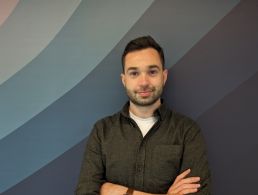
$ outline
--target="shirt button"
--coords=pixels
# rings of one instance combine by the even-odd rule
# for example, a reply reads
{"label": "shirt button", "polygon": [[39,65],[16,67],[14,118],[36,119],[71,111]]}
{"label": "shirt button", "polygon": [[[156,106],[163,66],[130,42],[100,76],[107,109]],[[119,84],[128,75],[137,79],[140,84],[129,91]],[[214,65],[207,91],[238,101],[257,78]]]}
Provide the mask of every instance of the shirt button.
{"label": "shirt button", "polygon": [[142,172],[143,168],[143,166],[142,165],[138,165],[137,168],[137,172]]}

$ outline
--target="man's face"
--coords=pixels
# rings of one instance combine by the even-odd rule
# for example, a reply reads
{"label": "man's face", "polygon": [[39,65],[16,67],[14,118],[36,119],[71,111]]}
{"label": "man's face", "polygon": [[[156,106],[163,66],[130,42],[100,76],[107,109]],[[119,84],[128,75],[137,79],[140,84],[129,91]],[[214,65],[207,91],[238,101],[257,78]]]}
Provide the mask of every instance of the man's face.
{"label": "man's face", "polygon": [[163,90],[164,85],[167,79],[167,70],[163,70],[162,65],[159,54],[155,49],[151,48],[146,48],[148,49],[143,49],[138,51],[134,51],[129,53],[125,56],[124,73],[120,75],[130,101],[136,105],[141,106],[148,106],[153,104],[159,100]]}

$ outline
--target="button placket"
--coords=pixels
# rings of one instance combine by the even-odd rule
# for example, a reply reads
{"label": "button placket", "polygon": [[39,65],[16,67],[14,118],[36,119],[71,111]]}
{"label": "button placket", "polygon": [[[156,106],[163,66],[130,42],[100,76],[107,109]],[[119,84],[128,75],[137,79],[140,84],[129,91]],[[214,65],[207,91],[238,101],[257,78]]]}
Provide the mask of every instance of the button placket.
{"label": "button placket", "polygon": [[135,171],[135,186],[138,188],[142,189],[144,184],[144,167],[146,151],[145,150],[145,144],[141,143],[140,147],[139,148],[139,152],[137,156]]}

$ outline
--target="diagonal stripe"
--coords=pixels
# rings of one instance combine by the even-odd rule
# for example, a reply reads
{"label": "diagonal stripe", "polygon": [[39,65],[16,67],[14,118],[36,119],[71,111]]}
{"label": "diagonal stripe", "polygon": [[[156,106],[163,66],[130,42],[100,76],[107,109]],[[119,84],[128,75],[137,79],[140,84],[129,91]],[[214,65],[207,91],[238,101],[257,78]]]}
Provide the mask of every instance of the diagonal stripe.
{"label": "diagonal stripe", "polygon": [[6,20],[15,8],[17,5],[19,1],[20,0],[1,0],[0,3],[0,28],[2,24],[3,25]]}
{"label": "diagonal stripe", "polygon": [[151,4],[152,0],[137,2],[139,1],[119,1],[115,0],[102,2],[100,7],[98,2],[91,0],[82,2],[74,14],[67,23],[62,30],[41,54],[13,77],[0,86],[0,120],[0,139],[7,135],[36,115],[72,88],[88,74],[110,51],[130,28],[134,23]]}
{"label": "diagonal stripe", "polygon": [[24,67],[44,49],[68,20],[76,8],[79,4],[81,0],[77,0],[73,1],[67,0],[60,2],[60,0],[47,1],[31,0],[20,1],[15,10],[4,25],[0,29],[0,85]]}
{"label": "diagonal stripe", "polygon": [[[212,107],[205,112],[198,118],[198,122],[201,126],[207,140],[210,156],[210,160],[214,174],[213,179],[215,194],[236,194],[236,192],[242,194],[257,194],[258,190],[256,186],[256,174],[249,174],[257,172],[258,156],[256,155],[258,150],[257,137],[258,122],[257,118],[258,112],[258,92],[257,88],[258,84],[258,72],[249,79],[241,84],[233,91],[224,97]],[[234,173],[234,177],[230,174],[226,174],[230,166],[230,173]],[[237,183],[242,183],[236,190],[235,185]],[[225,185],[226,183],[230,185]]]}
{"label": "diagonal stripe", "polygon": [[182,58],[170,71],[170,78],[167,84],[167,89],[174,89],[168,91],[165,96],[166,98],[171,100],[170,105],[175,109],[190,116],[195,119],[212,106],[219,100],[229,93],[254,74],[258,69],[258,57],[257,53],[258,49],[258,28],[256,18],[258,18],[258,7],[248,1],[243,1],[234,8],[226,17]]}
{"label": "diagonal stripe", "polygon": [[127,33],[127,37],[126,42],[137,36],[142,35],[150,34],[157,39],[157,40],[165,49],[166,65],[169,69],[176,63],[200,40],[227,14],[241,1],[239,0],[235,0],[225,1],[221,0],[217,1],[207,0],[209,1],[197,0],[192,1],[184,0],[164,0],[160,1],[155,1],[149,10],[143,16],[144,20],[139,20],[135,26],[137,31],[133,29]]}
{"label": "diagonal stripe", "polygon": [[82,160],[82,158],[87,138],[81,142],[77,144],[56,159],[51,162],[36,172],[32,175],[3,193],[0,195],[36,195],[34,194],[41,195],[70,195],[74,194],[77,182]]}

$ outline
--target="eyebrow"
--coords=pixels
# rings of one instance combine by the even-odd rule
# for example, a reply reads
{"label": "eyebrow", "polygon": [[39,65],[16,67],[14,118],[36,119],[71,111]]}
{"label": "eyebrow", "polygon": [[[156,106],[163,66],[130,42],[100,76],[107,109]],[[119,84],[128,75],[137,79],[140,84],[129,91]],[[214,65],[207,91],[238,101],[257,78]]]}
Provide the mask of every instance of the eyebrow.
{"label": "eyebrow", "polygon": [[[149,64],[148,69],[151,69],[156,68],[160,70],[160,67],[157,65],[150,65]],[[126,72],[134,70],[138,70],[140,68],[136,67],[130,67],[126,70],[128,71]]]}
{"label": "eyebrow", "polygon": [[127,72],[137,70],[139,69],[136,67],[130,67],[125,71]]}
{"label": "eyebrow", "polygon": [[160,67],[157,65],[151,65],[147,67],[150,68],[156,68],[160,70]]}

